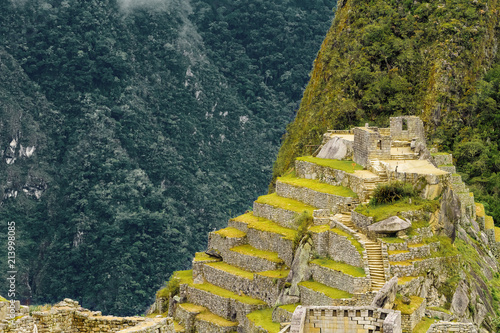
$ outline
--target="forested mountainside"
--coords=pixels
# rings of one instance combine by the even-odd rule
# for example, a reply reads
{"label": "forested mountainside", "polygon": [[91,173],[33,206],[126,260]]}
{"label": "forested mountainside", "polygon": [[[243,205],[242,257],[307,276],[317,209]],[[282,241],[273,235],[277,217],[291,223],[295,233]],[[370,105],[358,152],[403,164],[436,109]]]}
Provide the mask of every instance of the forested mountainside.
{"label": "forested mountainside", "polygon": [[387,127],[389,115],[418,115],[425,121],[429,142],[441,150],[453,153],[459,171],[474,192],[476,200],[484,203],[487,211],[499,224],[500,220],[500,154],[497,146],[500,141],[500,62],[497,54],[499,32],[500,4],[497,0],[383,1],[340,0],[334,22],[321,47],[307,88],[295,121],[290,125],[274,169],[274,176],[282,175],[291,165],[295,157],[310,151],[309,145],[318,145],[326,129],[342,129],[366,123]]}
{"label": "forested mountainside", "polygon": [[[66,297],[77,299],[85,307],[117,315],[141,313],[151,302],[155,292],[175,269],[188,267],[195,252],[205,248],[207,232],[225,225],[228,217],[245,211],[267,186],[284,127],[291,119],[300,99],[314,58],[334,15],[335,1],[255,0],[226,1],[196,0],[162,0],[136,1],[122,0],[86,1],[32,0],[20,1],[0,0],[0,143],[2,154],[0,165],[0,186],[3,196],[0,210],[1,226],[6,230],[8,221],[16,221],[16,258],[18,299],[34,303],[53,302]],[[6,232],[0,232],[0,247],[5,249]],[[6,260],[0,260],[1,276],[7,272]],[[0,284],[0,294],[6,294],[6,284]]]}

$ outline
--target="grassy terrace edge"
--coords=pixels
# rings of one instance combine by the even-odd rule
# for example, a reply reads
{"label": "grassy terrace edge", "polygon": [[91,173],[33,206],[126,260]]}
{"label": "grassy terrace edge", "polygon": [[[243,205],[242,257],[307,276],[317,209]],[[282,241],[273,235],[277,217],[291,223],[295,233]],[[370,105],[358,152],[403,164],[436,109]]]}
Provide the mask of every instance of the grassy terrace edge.
{"label": "grassy terrace edge", "polygon": [[357,194],[349,188],[342,186],[336,186],[321,182],[317,180],[302,178],[295,177],[291,174],[286,175],[277,179],[279,182],[291,185],[297,187],[304,187],[319,192],[338,196],[347,197],[357,197]]}
{"label": "grassy terrace edge", "polygon": [[278,196],[275,192],[267,195],[261,196],[255,201],[257,203],[270,205],[270,206],[296,212],[299,213],[306,212],[310,215],[312,215],[314,210],[317,210],[318,208],[308,205],[296,200],[291,199]]}
{"label": "grassy terrace edge", "polygon": [[316,164],[322,166],[337,170],[340,170],[349,173],[353,173],[357,170],[363,170],[364,168],[360,165],[352,161],[346,160],[326,159],[309,156],[303,156],[297,158],[295,160],[308,162]]}
{"label": "grassy terrace edge", "polygon": [[354,266],[327,258],[318,258],[320,259],[315,259],[311,261],[311,263],[346,274],[355,277],[366,277],[366,274],[363,268]]}
{"label": "grassy terrace edge", "polygon": [[246,223],[248,228],[266,232],[270,232],[275,233],[282,235],[286,239],[293,240],[297,233],[297,231],[289,228],[284,227],[270,220],[261,217],[257,217],[253,215],[254,214],[250,212],[231,219],[231,221]]}
{"label": "grassy terrace edge", "polygon": [[339,299],[352,298],[353,295],[345,291],[327,286],[318,282],[314,281],[303,281],[298,284],[298,285],[312,290],[323,294],[330,298],[335,299]]}

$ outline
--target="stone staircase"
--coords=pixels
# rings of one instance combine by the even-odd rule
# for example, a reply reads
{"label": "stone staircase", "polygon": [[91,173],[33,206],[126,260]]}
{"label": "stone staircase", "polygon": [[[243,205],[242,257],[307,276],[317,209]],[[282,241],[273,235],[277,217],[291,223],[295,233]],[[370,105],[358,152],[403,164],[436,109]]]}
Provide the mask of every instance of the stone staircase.
{"label": "stone staircase", "polygon": [[368,260],[368,264],[370,271],[371,281],[371,285],[372,291],[377,291],[381,289],[386,282],[382,251],[381,244],[369,240],[365,240],[365,247],[367,254]]}

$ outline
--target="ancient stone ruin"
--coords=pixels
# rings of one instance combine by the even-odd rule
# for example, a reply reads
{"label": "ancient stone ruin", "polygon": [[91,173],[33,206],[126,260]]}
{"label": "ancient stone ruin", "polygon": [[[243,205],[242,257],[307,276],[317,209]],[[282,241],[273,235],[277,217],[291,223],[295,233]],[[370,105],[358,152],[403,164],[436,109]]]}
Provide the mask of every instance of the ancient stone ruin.
{"label": "ancient stone ruin", "polygon": [[[411,332],[417,328],[429,332],[476,332],[480,326],[489,327],[487,312],[492,313],[491,303],[478,304],[474,315],[470,311],[472,299],[478,299],[480,292],[473,284],[463,281],[463,290],[459,287],[451,293],[443,291],[444,282],[462,261],[453,240],[470,245],[473,239],[479,240],[484,254],[480,260],[496,271],[499,248],[492,219],[484,214],[484,207],[476,202],[452,164],[452,156],[426,148],[423,124],[419,117],[391,117],[390,128],[360,127],[345,131],[328,131],[321,146],[314,155],[296,158],[294,169],[276,181],[275,193],[259,197],[254,203],[252,211],[231,219],[226,228],[210,233],[207,252],[195,254],[191,270],[176,272],[167,287],[159,292],[152,310],[174,318],[177,332]],[[387,212],[369,204],[377,185],[396,182],[410,184],[418,193],[418,197],[401,201]]]}

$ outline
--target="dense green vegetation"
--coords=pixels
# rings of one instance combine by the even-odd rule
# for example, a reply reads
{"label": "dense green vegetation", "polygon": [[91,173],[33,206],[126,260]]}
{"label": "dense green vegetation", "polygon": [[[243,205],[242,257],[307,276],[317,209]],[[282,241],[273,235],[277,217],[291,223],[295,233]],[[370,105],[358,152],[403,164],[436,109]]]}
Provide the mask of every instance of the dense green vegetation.
{"label": "dense green vegetation", "polygon": [[[0,167],[0,189],[5,195],[0,211],[0,228],[5,228],[7,221],[15,221],[17,226],[18,299],[35,303],[55,302],[67,297],[77,299],[85,307],[117,315],[142,313],[152,301],[155,292],[174,270],[188,267],[195,252],[205,248],[207,232],[225,226],[227,219],[245,211],[256,197],[265,191],[284,126],[291,118],[301,96],[311,64],[331,22],[335,1],[217,1],[201,0],[141,1],[107,0],[102,1],[0,0],[0,115],[0,145],[4,153]],[[37,148],[31,158],[20,157],[21,146]],[[1,275],[7,271],[5,260],[0,260]],[[4,249],[5,233],[0,231],[0,247]],[[17,139],[17,148],[7,148],[13,139]],[[38,191],[40,199],[25,194]],[[11,157],[17,157],[13,164],[4,163]],[[5,294],[5,284],[0,286],[0,294]]]}
{"label": "dense green vegetation", "polygon": [[481,0],[472,2],[467,0],[412,1],[380,0],[367,1],[349,0],[337,11],[335,19],[315,62],[311,78],[294,123],[289,125],[287,134],[274,168],[274,177],[280,176],[291,167],[295,157],[309,153],[307,146],[321,143],[323,133],[328,129],[343,129],[368,123],[379,126],[386,126],[391,115],[419,115],[424,119],[429,143],[454,154],[459,171],[474,191],[478,199],[486,204],[487,213],[500,223],[499,175],[500,157],[498,150],[499,98],[500,69],[496,53],[500,4],[497,0]]}

